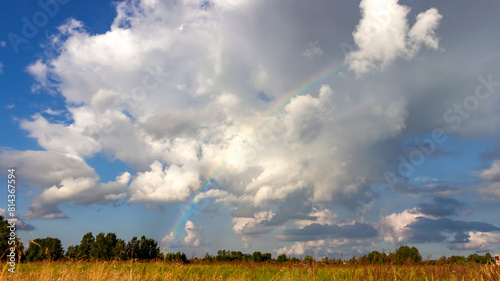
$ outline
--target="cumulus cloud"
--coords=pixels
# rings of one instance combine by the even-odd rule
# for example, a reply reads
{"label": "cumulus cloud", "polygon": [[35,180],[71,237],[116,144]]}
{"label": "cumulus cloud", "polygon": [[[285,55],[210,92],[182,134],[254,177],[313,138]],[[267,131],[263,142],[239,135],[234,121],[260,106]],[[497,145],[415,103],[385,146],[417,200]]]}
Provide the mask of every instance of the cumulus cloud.
{"label": "cumulus cloud", "polygon": [[338,222],[338,215],[334,213],[333,213],[328,209],[320,210],[316,209],[312,209],[314,210],[308,215],[312,218],[311,219],[301,220],[295,220],[295,225],[302,229],[303,228],[314,223],[320,224],[323,225],[328,225],[332,226]]}
{"label": "cumulus cloud", "polygon": [[184,201],[195,191],[200,187],[200,180],[197,171],[187,165],[180,167],[172,165],[163,169],[163,165],[159,161],[155,161],[151,166],[151,170],[142,173],[138,173],[135,179],[130,184],[130,197],[129,202],[180,202]]}
{"label": "cumulus cloud", "polygon": [[412,209],[407,209],[400,213],[393,213],[381,218],[379,224],[379,230],[384,240],[393,244],[399,244],[403,243],[409,239],[411,235],[411,230],[407,227],[414,222],[419,218],[428,216],[419,212],[417,208]]}
{"label": "cumulus cloud", "polygon": [[324,239],[318,240],[301,242],[303,241],[294,242],[291,246],[287,246],[273,250],[279,255],[284,253],[288,256],[294,256],[313,255],[318,257],[335,255],[336,256],[341,256],[342,254],[349,255],[358,255],[364,253],[364,247],[372,247],[375,245],[372,239],[345,239]]}
{"label": "cumulus cloud", "polygon": [[487,198],[496,200],[500,200],[500,160],[496,160],[489,169],[484,170],[476,173],[477,175],[485,181],[482,187],[479,188],[479,192],[482,196]]}
{"label": "cumulus cloud", "polygon": [[469,242],[469,231],[478,231],[485,232],[500,231],[500,228],[488,223],[480,222],[468,222],[457,220],[452,220],[447,218],[433,219],[420,217],[414,222],[413,222],[407,226],[411,234],[409,238],[409,242],[419,243],[432,242],[445,242],[460,243]]}
{"label": "cumulus cloud", "polygon": [[[401,213],[393,213],[382,218],[378,226],[384,240],[393,244],[416,243],[428,243],[432,242],[441,243],[449,243],[450,248],[474,249],[479,250],[480,244],[481,237],[497,237],[496,232],[500,231],[500,228],[491,224],[483,222],[470,222],[437,217],[419,212],[422,210],[428,211],[426,205],[406,210]],[[434,208],[431,208],[432,212],[441,215],[450,213],[449,210],[444,212],[440,209],[437,213]],[[489,233],[482,236],[477,233]],[[441,198],[436,201],[443,201]],[[457,205],[455,201],[452,205]]]}
{"label": "cumulus cloud", "polygon": [[184,238],[184,242],[186,246],[191,247],[197,247],[204,246],[205,244],[205,240],[203,231],[203,227],[197,227],[193,222],[189,221],[187,221],[185,225],[185,231],[187,232],[187,236]]}
{"label": "cumulus cloud", "polygon": [[476,231],[470,231],[468,234],[469,238],[467,243],[458,243],[452,244],[451,249],[463,250],[486,251],[492,251],[492,244],[496,244],[500,243],[500,233],[496,233]]}
{"label": "cumulus cloud", "polygon": [[30,137],[37,139],[40,146],[49,151],[53,151],[85,157],[92,156],[101,150],[101,145],[92,138],[84,135],[83,132],[83,128],[72,124],[68,126],[61,124],[57,124],[51,123],[39,114],[37,114],[32,117],[33,120],[21,120],[21,128],[28,131],[30,133]]}
{"label": "cumulus cloud", "polygon": [[235,217],[232,219],[233,223],[233,230],[235,234],[241,235],[245,248],[251,247],[252,243],[252,238],[258,235],[270,232],[273,229],[265,226],[265,223],[269,221],[273,218],[274,214],[271,210],[267,212],[263,211],[254,214],[254,217]]}
{"label": "cumulus cloud", "polygon": [[82,205],[87,205],[96,203],[101,204],[107,204],[116,202],[127,197],[126,189],[131,176],[127,171],[116,178],[115,181],[105,182],[100,182],[98,177],[91,178],[87,177],[79,178],[64,178],[59,185],[55,185],[46,189],[40,194],[34,197],[33,201],[29,208],[29,212],[30,216],[48,219],[64,218],[68,217],[59,209],[59,204],[63,202],[73,202]]}
{"label": "cumulus cloud", "polygon": [[497,161],[494,161],[491,167],[491,168],[484,170],[479,174],[481,178],[491,181],[500,181],[500,160],[495,160]]}
{"label": "cumulus cloud", "polygon": [[160,242],[160,243],[163,247],[163,248],[165,252],[166,247],[175,248],[181,247],[184,245],[180,238],[175,236],[173,232],[171,232],[163,237]]}
{"label": "cumulus cloud", "polygon": [[[330,81],[291,97],[290,90],[303,87],[302,81],[319,67],[317,57],[326,58],[331,35],[305,38],[296,35],[297,22],[285,27],[273,17],[266,17],[264,22],[254,23],[247,15],[269,12],[261,3],[245,1],[217,1],[201,7],[198,2],[188,1],[171,5],[160,1],[131,1],[117,3],[117,15],[109,31],[103,34],[88,34],[82,22],[70,19],[59,28],[60,33],[51,37],[56,56],[34,62],[28,68],[40,87],[54,87],[64,96],[70,121],[63,123],[54,122],[39,114],[21,121],[20,125],[48,151],[85,160],[99,153],[110,159],[119,159],[135,170],[135,174],[128,176],[128,184],[116,183],[105,188],[104,199],[82,196],[86,192],[102,185],[98,176],[67,171],[58,181],[46,181],[44,192],[33,199],[32,208],[39,217],[48,218],[65,217],[59,206],[63,201],[81,204],[116,202],[123,199],[131,203],[182,202],[194,197],[206,179],[211,178],[216,185],[209,185],[196,199],[210,198],[232,209],[233,230],[249,246],[254,236],[270,232],[275,227],[296,221],[302,227],[316,223],[334,222],[334,214],[312,209],[313,203],[332,202],[353,210],[373,200],[377,194],[371,190],[371,183],[384,181],[379,177],[388,166],[386,156],[371,148],[403,132],[407,115],[407,98],[394,91],[373,92],[360,86],[354,90],[355,102],[344,100],[344,93],[336,94]],[[275,30],[257,37],[247,26]],[[312,68],[302,71],[304,61],[311,63]],[[277,41],[274,35],[278,32],[286,37]],[[303,9],[297,6],[292,13],[302,13]]]}
{"label": "cumulus cloud", "polygon": [[[319,244],[328,252],[337,247],[359,252],[379,237],[392,244],[419,239],[413,235],[417,226],[431,224],[421,218],[437,221],[443,216],[454,215],[461,206],[457,200],[441,197],[407,210],[382,217],[380,223],[366,222],[358,210],[372,205],[382,191],[378,187],[387,183],[382,175],[396,163],[403,138],[427,132],[435,127],[435,120],[422,113],[432,109],[442,115],[442,105],[457,99],[440,92],[454,93],[468,85],[459,84],[445,91],[434,81],[449,81],[419,68],[414,73],[405,67],[384,77],[355,81],[333,75],[316,84],[318,71],[333,62],[343,60],[336,39],[353,35],[357,47],[346,60],[357,74],[379,69],[387,69],[399,58],[409,59],[418,55],[420,48],[439,49],[439,41],[436,32],[442,17],[434,7],[417,15],[415,24],[408,26],[409,8],[393,0],[363,0],[360,5],[362,18],[354,32],[336,30],[345,12],[333,1],[318,2],[315,9],[308,9],[294,1],[273,2],[233,0],[169,2],[150,0],[118,2],[116,6],[117,15],[108,31],[102,34],[88,34],[83,22],[71,19],[59,27],[59,33],[51,37],[53,56],[33,62],[27,69],[37,82],[33,87],[55,89],[64,97],[69,118],[65,123],[54,121],[45,114],[55,113],[47,110],[21,121],[20,125],[46,152],[2,152],[1,163],[18,163],[34,174],[25,177],[45,189],[33,198],[31,209],[40,218],[65,218],[60,208],[63,202],[112,204],[122,200],[132,203],[175,203],[208,199],[231,210],[233,232],[241,236],[247,248],[258,236],[271,235],[276,228],[282,230],[283,243],[295,242],[281,249],[288,253],[305,253],[312,242]],[[114,182],[102,183],[98,174],[84,161],[97,154],[122,161],[134,170],[133,174],[122,174]],[[442,181],[418,186],[406,183],[396,186],[395,191],[416,196],[448,196],[456,190]],[[170,233],[161,241],[178,247],[204,245],[201,225],[185,225],[187,236],[179,239]],[[467,233],[485,230],[476,226],[450,227],[439,232]],[[456,70],[441,60],[433,64],[441,74]],[[67,162],[68,156],[74,166],[64,164],[55,170],[44,163]],[[356,221],[338,218],[343,207],[342,216],[356,216]],[[443,99],[437,104],[427,102],[430,96]],[[464,225],[455,221],[449,224]]]}
{"label": "cumulus cloud", "polygon": [[87,164],[83,159],[75,156],[52,151],[35,151],[29,150],[23,151],[3,150],[0,156],[0,166],[6,169],[15,167],[18,175],[26,182],[28,187],[41,188],[46,188],[60,183],[63,179],[72,178],[97,178],[98,176],[94,169]]}
{"label": "cumulus cloud", "polygon": [[435,29],[437,28],[442,17],[434,7],[418,15],[415,23],[410,30],[407,18],[410,8],[404,5],[400,5],[398,0],[362,0],[360,5],[362,17],[353,35],[354,40],[358,49],[350,53],[346,60],[350,64],[350,68],[360,75],[368,72],[374,69],[386,69],[394,61],[399,57],[410,59],[415,56],[422,45],[432,49],[438,49],[438,40],[435,34]]}
{"label": "cumulus cloud", "polygon": [[54,86],[50,79],[49,78],[50,75],[48,67],[41,59],[40,59],[35,62],[29,65],[26,69],[27,72],[32,75],[35,80],[37,83],[33,85],[31,89],[33,93],[34,92],[38,92],[42,90],[45,90],[51,93],[53,93],[52,87]]}
{"label": "cumulus cloud", "polygon": [[186,231],[186,235],[183,239],[179,237],[174,236],[173,232],[164,236],[160,242],[160,244],[164,247],[176,248],[183,247],[197,247],[208,246],[208,243],[206,243],[204,234],[202,226],[196,226],[193,222],[188,220],[185,224],[184,230]]}

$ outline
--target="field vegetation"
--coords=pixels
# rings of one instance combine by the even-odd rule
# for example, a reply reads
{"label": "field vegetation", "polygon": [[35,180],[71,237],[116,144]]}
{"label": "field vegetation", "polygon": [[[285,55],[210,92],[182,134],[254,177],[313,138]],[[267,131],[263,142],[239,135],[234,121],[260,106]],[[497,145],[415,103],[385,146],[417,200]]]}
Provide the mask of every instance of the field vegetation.
{"label": "field vegetation", "polygon": [[[220,250],[213,256],[207,253],[202,257],[197,257],[193,253],[189,259],[185,253],[161,253],[156,240],[144,237],[134,237],[128,242],[118,238],[115,233],[100,233],[94,237],[93,233],[87,233],[82,238],[79,245],[69,246],[65,252],[59,239],[50,237],[33,239],[26,250],[17,237],[14,246],[17,250],[15,273],[9,272],[10,267],[7,255],[12,247],[4,236],[0,241],[1,259],[5,261],[0,280],[31,280],[35,281],[56,280],[195,280],[465,280],[491,280],[500,281],[500,266],[496,265],[491,254],[443,257],[433,260],[429,257],[424,261],[416,247],[402,246],[395,251],[389,253],[374,251],[362,256],[345,259],[338,259],[325,257],[317,258],[313,256],[293,257],[282,254],[273,259],[272,253],[263,253],[256,251],[251,254],[228,250]],[[2,234],[7,232],[2,216]]]}
{"label": "field vegetation", "polygon": [[1,280],[27,280],[38,281],[61,280],[100,280],[118,280],[122,281],[137,280],[267,280],[407,280],[500,280],[500,267],[493,265],[452,265],[408,264],[398,265],[384,264],[366,265],[354,264],[326,264],[321,262],[307,263],[272,263],[236,262],[195,263],[185,264],[178,262],[120,262],[116,261],[108,262],[34,262],[21,264],[15,274],[3,271]]}

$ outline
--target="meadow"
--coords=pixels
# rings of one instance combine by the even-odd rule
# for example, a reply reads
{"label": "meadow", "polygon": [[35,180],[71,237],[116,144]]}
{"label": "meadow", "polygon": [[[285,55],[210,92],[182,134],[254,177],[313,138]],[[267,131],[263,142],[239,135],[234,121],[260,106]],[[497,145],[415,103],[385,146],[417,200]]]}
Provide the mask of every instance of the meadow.
{"label": "meadow", "polygon": [[500,280],[500,266],[492,265],[393,265],[389,264],[377,265],[326,265],[319,263],[306,264],[302,263],[294,264],[290,263],[282,264],[245,262],[231,263],[188,264],[157,262],[91,262],[59,262],[43,262],[23,263],[17,266],[16,274],[9,273],[4,266],[0,280],[30,280],[34,281],[67,280],[91,281],[112,280],[128,281],[133,280],[255,280],[392,280]]}

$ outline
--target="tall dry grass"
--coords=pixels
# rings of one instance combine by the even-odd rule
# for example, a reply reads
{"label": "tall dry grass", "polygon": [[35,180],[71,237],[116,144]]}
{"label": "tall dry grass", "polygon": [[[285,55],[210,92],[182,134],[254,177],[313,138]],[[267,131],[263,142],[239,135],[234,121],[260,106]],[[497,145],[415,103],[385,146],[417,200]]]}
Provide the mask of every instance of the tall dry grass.
{"label": "tall dry grass", "polygon": [[447,266],[439,265],[339,265],[331,266],[319,264],[314,265],[294,264],[279,265],[273,264],[241,263],[197,264],[163,263],[105,262],[41,262],[39,263],[26,263],[18,265],[16,274],[8,273],[5,266],[2,272],[1,280],[29,280],[36,281],[69,280],[88,281],[117,280],[121,281],[138,280],[255,280],[393,280],[457,280],[470,281],[479,280],[483,281],[488,280],[500,281],[500,267],[493,265],[451,265]]}

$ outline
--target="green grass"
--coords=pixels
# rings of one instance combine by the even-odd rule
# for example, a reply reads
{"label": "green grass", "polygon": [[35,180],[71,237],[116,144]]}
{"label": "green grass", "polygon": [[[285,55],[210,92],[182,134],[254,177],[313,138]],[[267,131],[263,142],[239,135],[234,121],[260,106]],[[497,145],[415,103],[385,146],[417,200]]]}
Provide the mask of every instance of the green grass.
{"label": "green grass", "polygon": [[196,264],[187,265],[172,263],[94,262],[41,262],[37,263],[25,263],[17,266],[17,273],[13,274],[6,271],[6,266],[2,273],[2,280],[30,280],[37,281],[60,280],[118,280],[122,281],[135,280],[265,280],[403,280],[490,280],[500,281],[500,267],[492,265],[392,265],[337,265],[333,266],[323,265],[285,264],[287,265],[246,263]]}

